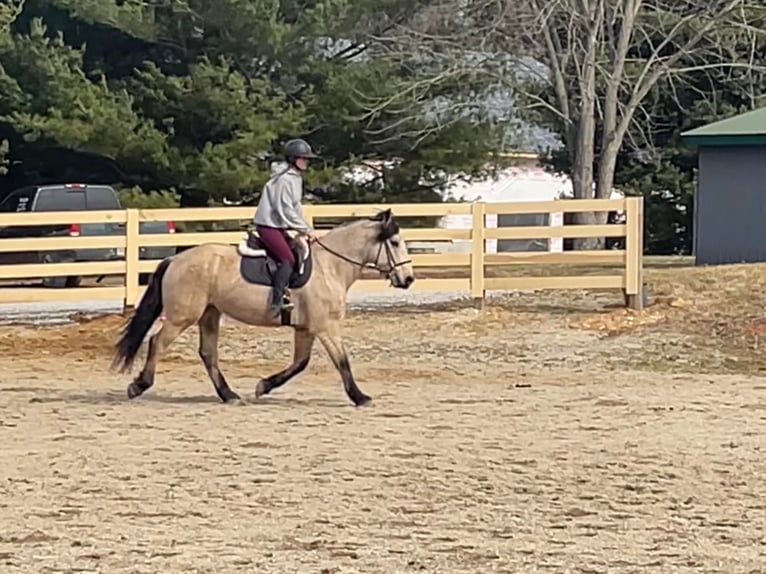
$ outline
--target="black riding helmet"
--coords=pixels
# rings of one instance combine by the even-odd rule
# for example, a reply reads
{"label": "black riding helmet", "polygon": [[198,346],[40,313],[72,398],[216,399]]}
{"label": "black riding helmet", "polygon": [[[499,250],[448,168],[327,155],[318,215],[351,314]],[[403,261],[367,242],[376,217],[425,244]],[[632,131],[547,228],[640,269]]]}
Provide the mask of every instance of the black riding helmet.
{"label": "black riding helmet", "polygon": [[298,138],[296,139],[292,139],[285,143],[283,148],[285,159],[292,164],[298,158],[302,157],[308,159],[319,159],[318,155],[314,153],[309,143],[302,139]]}

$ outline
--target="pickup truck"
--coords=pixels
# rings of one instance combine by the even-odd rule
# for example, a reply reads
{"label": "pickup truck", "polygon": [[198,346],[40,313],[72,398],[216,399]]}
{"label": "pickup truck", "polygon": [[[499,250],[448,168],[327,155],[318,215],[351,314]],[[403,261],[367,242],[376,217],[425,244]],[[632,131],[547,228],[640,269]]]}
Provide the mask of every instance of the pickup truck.
{"label": "pickup truck", "polygon": [[[0,203],[0,213],[15,213],[65,211],[123,210],[116,192],[110,185],[64,183],[28,186],[14,190]],[[89,248],[50,251],[29,250],[9,252],[0,252],[0,264],[51,263],[122,260],[126,256],[123,248]],[[58,236],[106,236],[125,235],[125,225],[120,223],[90,223],[84,224],[72,223],[52,226],[0,226],[0,238],[34,238]],[[175,223],[169,222],[140,222],[140,234],[175,233]],[[139,257],[144,260],[161,259],[175,253],[175,247],[141,247]],[[78,276],[43,278],[44,286],[58,287],[62,286],[75,287],[81,283],[82,278]],[[140,282],[145,283],[145,275]]]}

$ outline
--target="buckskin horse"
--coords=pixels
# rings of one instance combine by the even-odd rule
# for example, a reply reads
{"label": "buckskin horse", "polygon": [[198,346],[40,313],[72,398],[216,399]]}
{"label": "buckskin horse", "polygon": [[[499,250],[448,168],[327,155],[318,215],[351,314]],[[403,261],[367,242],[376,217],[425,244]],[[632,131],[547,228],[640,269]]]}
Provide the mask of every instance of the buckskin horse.
{"label": "buckskin horse", "polygon": [[[248,253],[233,245],[214,243],[202,244],[169,257],[159,263],[134,314],[124,327],[116,344],[112,367],[124,373],[130,371],[146,336],[160,316],[164,316],[160,329],[149,339],[146,361],[141,371],[127,387],[127,394],[130,399],[140,396],[153,386],[158,360],[176,338],[192,325],[199,324],[199,354],[219,398],[224,403],[240,402],[240,396],[230,388],[218,364],[218,344],[221,316],[225,314],[245,324],[277,327],[287,325],[294,329],[293,361],[287,368],[258,381],[254,396],[260,397],[285,384],[307,368],[315,339],[320,340],[341,376],[345,392],[354,405],[362,406],[372,401],[355,382],[341,336],[340,322],[345,315],[348,290],[368,267],[387,277],[394,288],[408,289],[415,279],[406,244],[400,236],[400,228],[390,208],[371,217],[343,224],[329,231],[302,253],[293,245],[299,260],[289,285],[291,309],[276,318],[269,314],[270,278],[275,264],[265,251]],[[247,242],[251,249],[259,246],[256,238]]]}

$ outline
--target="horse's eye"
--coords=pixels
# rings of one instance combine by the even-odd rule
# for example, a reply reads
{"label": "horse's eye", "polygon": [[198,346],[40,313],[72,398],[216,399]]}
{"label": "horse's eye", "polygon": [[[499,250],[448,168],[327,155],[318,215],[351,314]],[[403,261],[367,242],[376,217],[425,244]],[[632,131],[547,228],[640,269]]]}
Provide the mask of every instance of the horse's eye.
{"label": "horse's eye", "polygon": [[392,239],[391,244],[394,248],[398,248],[399,246],[399,241],[397,240],[393,240]]}

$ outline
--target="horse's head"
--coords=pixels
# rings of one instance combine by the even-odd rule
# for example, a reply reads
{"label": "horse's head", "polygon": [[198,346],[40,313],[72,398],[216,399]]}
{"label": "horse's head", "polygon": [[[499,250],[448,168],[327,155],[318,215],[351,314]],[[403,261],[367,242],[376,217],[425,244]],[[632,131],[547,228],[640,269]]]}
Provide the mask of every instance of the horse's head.
{"label": "horse's head", "polygon": [[390,208],[375,214],[369,219],[377,224],[377,229],[371,254],[371,262],[376,268],[387,276],[394,287],[405,289],[409,288],[415,280],[414,272],[405,241],[401,238],[399,225]]}

